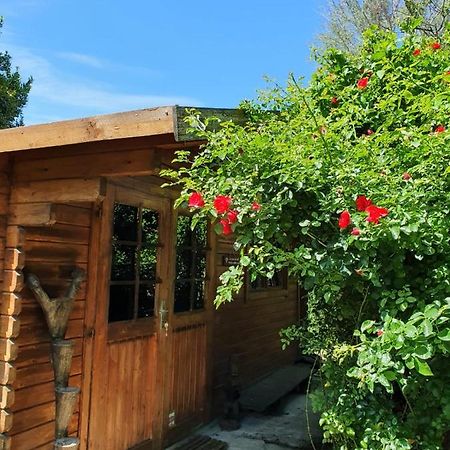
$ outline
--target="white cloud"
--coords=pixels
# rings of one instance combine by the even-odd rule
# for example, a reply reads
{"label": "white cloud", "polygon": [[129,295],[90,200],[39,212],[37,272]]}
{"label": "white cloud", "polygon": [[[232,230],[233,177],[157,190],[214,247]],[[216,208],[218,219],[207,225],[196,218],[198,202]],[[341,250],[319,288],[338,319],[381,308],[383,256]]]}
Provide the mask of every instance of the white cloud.
{"label": "white cloud", "polygon": [[[34,82],[29,96],[28,105],[24,112],[25,122],[31,124],[78,117],[158,106],[179,104],[186,105],[201,106],[201,102],[192,98],[177,96],[163,96],[147,94],[123,92],[115,86],[83,78],[83,77],[60,71],[49,59],[27,48],[7,44],[5,46],[13,57],[13,64],[19,67],[22,76],[32,75]],[[66,55],[80,63],[90,65],[103,63],[96,58],[76,53],[67,53]]]}
{"label": "white cloud", "polygon": [[80,53],[72,52],[58,52],[57,56],[63,59],[80,64],[85,65],[96,68],[103,68],[106,64],[101,60],[93,56]]}

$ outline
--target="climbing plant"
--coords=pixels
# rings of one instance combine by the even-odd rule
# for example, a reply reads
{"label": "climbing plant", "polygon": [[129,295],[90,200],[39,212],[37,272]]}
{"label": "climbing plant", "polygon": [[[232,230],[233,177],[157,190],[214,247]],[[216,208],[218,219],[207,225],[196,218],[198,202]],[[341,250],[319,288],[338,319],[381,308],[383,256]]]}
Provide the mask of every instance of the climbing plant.
{"label": "climbing plant", "polygon": [[404,36],[369,29],[360,54],[352,55],[331,49],[319,58],[317,71],[306,86],[292,76],[285,86],[274,85],[253,101],[244,101],[240,107],[246,119],[243,123],[204,119],[193,110],[189,123],[208,142],[195,157],[180,150],[177,160],[186,164],[177,171],[165,171],[183,189],[178,204],[185,204],[197,212],[196,219],[210,218],[217,232],[232,236],[241,261],[223,274],[215,303],[229,302],[241,287],[246,270],[252,278],[273,276],[275,271],[287,267],[292,277],[297,277],[305,293],[308,314],[304,323],[295,324],[282,332],[283,345],[296,340],[304,352],[320,356],[322,386],[314,395],[314,404],[320,411],[325,440],[338,449],[422,449],[441,449],[450,423],[450,223],[450,33],[438,41],[419,37],[406,28]]}

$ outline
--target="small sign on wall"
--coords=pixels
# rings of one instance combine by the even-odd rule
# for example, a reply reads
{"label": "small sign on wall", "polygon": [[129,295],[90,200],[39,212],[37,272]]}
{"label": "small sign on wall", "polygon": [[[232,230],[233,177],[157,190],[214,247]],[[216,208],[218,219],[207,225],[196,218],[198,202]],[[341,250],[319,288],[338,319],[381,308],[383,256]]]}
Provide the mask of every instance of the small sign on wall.
{"label": "small sign on wall", "polygon": [[226,255],[222,255],[222,265],[225,266],[229,266],[238,265],[240,260],[239,256],[238,256],[234,254],[224,254]]}

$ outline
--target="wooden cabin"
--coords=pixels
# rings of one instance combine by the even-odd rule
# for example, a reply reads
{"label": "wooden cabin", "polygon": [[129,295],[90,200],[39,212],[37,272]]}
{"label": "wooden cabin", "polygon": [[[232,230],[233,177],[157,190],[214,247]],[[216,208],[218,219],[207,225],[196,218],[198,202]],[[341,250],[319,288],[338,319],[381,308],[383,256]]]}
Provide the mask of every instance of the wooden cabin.
{"label": "wooden cabin", "polygon": [[[279,330],[299,319],[298,288],[281,272],[271,284],[260,280],[245,287],[235,301],[216,310],[212,302],[220,273],[235,261],[231,240],[216,236],[206,225],[190,232],[190,215],[173,209],[178,192],[160,186],[159,170],[170,165],[177,148],[198,150],[200,142],[185,132],[182,107],[163,107],[0,131],[0,271],[3,287],[0,306],[0,449],[20,450],[77,448],[95,450],[161,449],[191,432],[195,427],[222,413],[225,389],[232,371],[243,388],[276,368],[294,363],[296,349],[280,350]],[[68,323],[55,328],[51,320],[60,320],[43,306],[54,307],[58,301],[69,306]],[[222,109],[211,113],[233,114]]]}

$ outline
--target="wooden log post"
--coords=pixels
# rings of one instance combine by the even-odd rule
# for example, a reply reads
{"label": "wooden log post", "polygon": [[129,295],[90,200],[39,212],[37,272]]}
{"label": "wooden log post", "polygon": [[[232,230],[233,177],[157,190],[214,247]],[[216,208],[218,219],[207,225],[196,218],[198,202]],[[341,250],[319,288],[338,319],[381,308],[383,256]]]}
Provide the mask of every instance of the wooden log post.
{"label": "wooden log post", "polygon": [[78,387],[56,387],[55,391],[56,397],[56,407],[55,430],[56,439],[67,437],[69,424],[80,390]]}
{"label": "wooden log post", "polygon": [[74,297],[85,277],[85,271],[76,267],[72,274],[72,281],[64,296],[51,299],[43,289],[37,276],[31,273],[27,277],[27,285],[31,290],[42,307],[52,339],[64,339],[67,328],[69,317],[73,307]]}
{"label": "wooden log post", "polygon": [[52,341],[52,364],[54,372],[55,386],[59,387],[63,387],[68,386],[68,380],[69,380],[73,351],[74,344],[72,340],[56,339]]}
{"label": "wooden log post", "polygon": [[54,450],[78,450],[79,446],[79,439],[75,438],[60,438],[55,441],[55,445]]}

